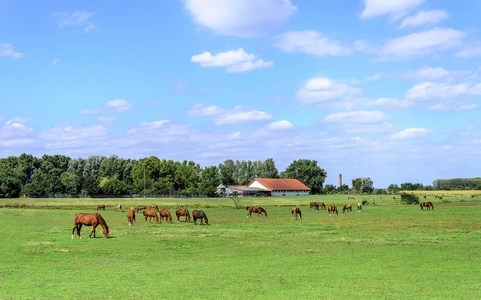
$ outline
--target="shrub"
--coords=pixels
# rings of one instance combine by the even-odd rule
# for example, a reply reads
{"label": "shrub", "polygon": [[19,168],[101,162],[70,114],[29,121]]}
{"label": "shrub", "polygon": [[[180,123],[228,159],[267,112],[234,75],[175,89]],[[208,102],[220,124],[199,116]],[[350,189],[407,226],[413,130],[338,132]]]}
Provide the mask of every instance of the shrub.
{"label": "shrub", "polygon": [[420,204],[419,197],[413,194],[409,193],[400,193],[401,197],[401,202],[405,204]]}

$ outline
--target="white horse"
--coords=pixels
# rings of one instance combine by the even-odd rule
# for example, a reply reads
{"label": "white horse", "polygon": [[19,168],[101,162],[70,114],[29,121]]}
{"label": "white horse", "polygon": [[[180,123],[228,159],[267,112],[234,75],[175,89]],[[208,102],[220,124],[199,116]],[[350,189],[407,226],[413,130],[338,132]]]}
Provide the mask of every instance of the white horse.
{"label": "white horse", "polygon": [[362,204],[360,203],[357,204],[358,210],[358,212],[361,212],[362,210]]}
{"label": "white horse", "polygon": [[122,205],[119,204],[118,207],[118,212],[121,212]]}

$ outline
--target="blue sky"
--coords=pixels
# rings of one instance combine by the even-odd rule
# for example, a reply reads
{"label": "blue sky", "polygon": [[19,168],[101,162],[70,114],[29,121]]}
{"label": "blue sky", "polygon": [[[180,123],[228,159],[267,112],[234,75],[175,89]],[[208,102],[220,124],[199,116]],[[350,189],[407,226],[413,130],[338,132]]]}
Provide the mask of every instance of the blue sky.
{"label": "blue sky", "polygon": [[376,0],[328,1],[265,0],[95,1],[5,1],[0,2],[0,158],[28,153],[36,156],[62,154],[75,158],[102,155],[137,159],[152,155],[177,161],[192,160],[204,166],[217,165],[226,160],[263,160],[273,157],[280,172],[296,159],[315,159],[328,173],[327,183],[338,185],[338,173],[350,187],[353,178],[370,176],[376,187],[385,187],[391,183],[418,182],[428,185],[435,179],[480,176],[481,140],[481,47],[480,20],[481,2],[474,0],[455,1],[415,0],[391,1]]}

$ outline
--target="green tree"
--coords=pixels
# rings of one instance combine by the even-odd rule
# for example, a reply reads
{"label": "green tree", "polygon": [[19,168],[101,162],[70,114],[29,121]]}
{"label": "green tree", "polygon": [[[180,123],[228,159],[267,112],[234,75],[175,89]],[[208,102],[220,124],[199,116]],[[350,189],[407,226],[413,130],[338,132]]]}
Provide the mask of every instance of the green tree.
{"label": "green tree", "polygon": [[229,159],[220,164],[219,165],[220,179],[221,183],[225,185],[226,186],[232,185],[236,185],[238,184],[235,177],[234,178],[236,164],[235,166],[234,161]]}
{"label": "green tree", "polygon": [[360,192],[361,188],[361,178],[355,178],[357,179],[352,179],[352,189],[358,192]]}
{"label": "green tree", "polygon": [[282,174],[282,178],[290,178],[297,179],[303,183],[311,189],[311,194],[317,194],[323,191],[323,184],[327,174],[324,169],[320,168],[317,164],[317,160],[299,159],[301,160],[296,160],[291,163]]}
{"label": "green tree", "polygon": [[327,194],[331,194],[336,191],[336,186],[335,186],[331,184],[326,184],[324,187],[324,192]]}
{"label": "green tree", "polygon": [[220,183],[220,178],[219,169],[215,166],[209,166],[211,167],[206,167],[202,170],[198,192],[200,194],[211,195],[215,193],[217,187]]}
{"label": "green tree", "polygon": [[149,156],[151,157],[136,160],[132,167],[132,173],[133,189],[134,193],[143,193],[144,189],[150,189],[156,181],[160,180],[160,159],[154,156]]}
{"label": "green tree", "polygon": [[364,177],[362,178],[361,179],[361,192],[363,193],[367,193],[369,194],[373,192],[374,191],[373,182],[370,178],[371,177]]}
{"label": "green tree", "polygon": [[19,197],[20,193],[22,189],[22,184],[24,179],[22,175],[17,168],[13,168],[12,165],[13,160],[5,159],[0,159],[0,198],[10,198]]}

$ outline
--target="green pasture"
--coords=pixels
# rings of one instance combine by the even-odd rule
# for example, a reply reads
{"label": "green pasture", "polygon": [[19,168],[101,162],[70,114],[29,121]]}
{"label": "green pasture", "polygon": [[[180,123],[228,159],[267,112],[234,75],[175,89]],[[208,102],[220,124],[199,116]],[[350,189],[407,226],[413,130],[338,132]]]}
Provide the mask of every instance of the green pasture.
{"label": "green pasture", "polygon": [[[231,198],[0,198],[0,207],[17,208],[67,209],[73,210],[82,209],[95,209],[98,204],[105,204],[108,210],[117,210],[117,207],[120,203],[124,209],[132,206],[156,204],[160,207],[172,209],[183,208],[209,208],[234,207],[234,203]],[[310,202],[325,202],[326,205],[343,205],[349,203],[356,205],[359,202],[365,200],[372,204],[377,204],[381,205],[390,204],[400,204],[401,197],[398,195],[313,195],[309,196],[292,196],[270,197],[246,197],[241,199],[239,204],[241,207],[252,206],[290,206],[295,205],[308,206]],[[457,195],[447,196],[443,196],[443,202],[464,202],[481,201],[481,195],[472,198],[468,194],[464,196]],[[433,195],[426,196],[425,200],[421,194],[419,196],[421,201],[431,201],[435,203],[440,201]]]}
{"label": "green pasture", "polygon": [[[362,213],[340,213],[338,217],[329,217],[326,211],[310,211],[307,205],[314,200],[337,205],[360,202],[362,196],[347,201],[347,196],[311,196],[307,197],[251,198],[241,200],[241,205],[262,205],[268,212],[268,218],[246,218],[246,209],[234,209],[230,199],[5,199],[0,201],[0,299],[149,299],[156,298],[179,299],[281,299],[297,298],[318,299],[412,299],[427,298],[450,299],[478,299],[481,291],[481,202],[450,199],[434,203],[435,211],[421,211],[418,205],[401,205],[389,197],[365,197],[371,204],[364,206]],[[209,218],[209,227],[182,222],[146,224],[139,213],[136,226],[128,227],[125,208],[119,213],[115,209],[120,200],[124,206],[153,203],[163,207],[170,207],[174,215],[175,207],[184,205],[190,209],[203,209]],[[101,228],[97,228],[97,239],[87,238],[92,227],[82,227],[82,239],[71,237],[75,213],[92,212],[98,203],[107,204],[109,209],[101,213],[110,228],[111,239],[104,239]],[[303,220],[291,220],[291,205],[301,205]],[[25,205],[14,208],[13,203]]]}

